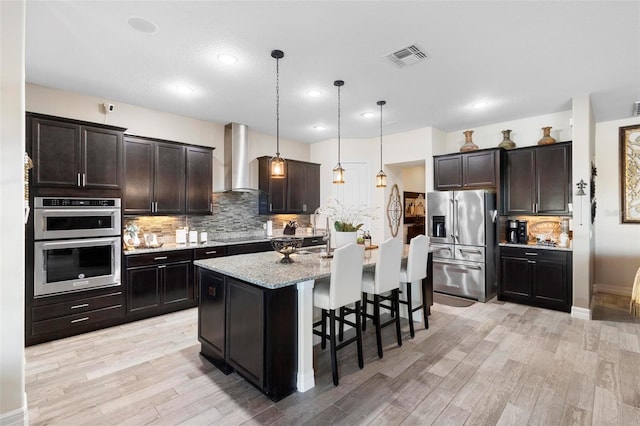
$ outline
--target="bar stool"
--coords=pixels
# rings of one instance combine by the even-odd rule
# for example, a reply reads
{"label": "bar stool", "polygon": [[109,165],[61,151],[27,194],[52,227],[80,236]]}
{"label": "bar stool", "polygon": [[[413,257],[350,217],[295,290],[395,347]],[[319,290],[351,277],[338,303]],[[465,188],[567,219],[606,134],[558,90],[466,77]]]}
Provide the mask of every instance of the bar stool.
{"label": "bar stool", "polygon": [[[362,297],[363,303],[362,314],[364,319],[363,326],[363,331],[366,327],[364,324],[367,318],[372,318],[376,329],[376,335],[378,354],[379,358],[383,358],[383,352],[381,338],[381,329],[395,322],[397,339],[398,346],[402,346],[402,340],[400,326],[400,320],[398,312],[399,301],[399,282],[398,278],[400,273],[402,252],[403,247],[402,240],[391,238],[380,244],[378,251],[378,260],[375,267],[375,271],[365,270],[362,275]],[[381,300],[391,300],[391,306],[382,306],[388,309],[394,314],[390,320],[381,325],[380,314]],[[368,299],[368,293],[374,294],[373,305],[373,315],[367,313]],[[390,297],[382,294],[392,292]]]}
{"label": "bar stool", "polygon": [[[401,268],[400,277],[401,289],[404,285],[404,292],[406,295],[406,300],[399,300],[399,303],[407,305],[408,318],[410,329],[410,335],[412,339],[415,334],[413,320],[413,312],[420,310],[425,302],[423,293],[422,295],[422,304],[416,307],[412,307],[412,287],[415,283],[418,287],[422,289],[421,282],[427,275],[429,237],[422,235],[418,235],[410,240],[408,257],[406,265]],[[425,329],[429,329],[428,318],[425,314],[424,319]]]}
{"label": "bar stool", "polygon": [[[313,324],[314,328],[313,333],[321,337],[321,348],[325,350],[327,338],[330,343],[332,374],[334,385],[338,386],[337,350],[342,348],[351,343],[357,342],[358,364],[361,370],[363,366],[362,335],[359,311],[361,307],[360,300],[362,272],[364,257],[364,247],[356,244],[350,244],[334,250],[330,277],[316,280],[313,291],[313,305],[322,310],[321,320]],[[337,345],[336,341],[336,320],[356,328],[356,336]],[[351,322],[337,316],[335,311],[344,307],[347,314],[355,313],[355,322]],[[329,321],[329,334],[327,334],[326,323],[327,317]],[[355,302],[355,309],[347,308],[347,306]],[[315,330],[316,326],[321,326],[321,331]]]}

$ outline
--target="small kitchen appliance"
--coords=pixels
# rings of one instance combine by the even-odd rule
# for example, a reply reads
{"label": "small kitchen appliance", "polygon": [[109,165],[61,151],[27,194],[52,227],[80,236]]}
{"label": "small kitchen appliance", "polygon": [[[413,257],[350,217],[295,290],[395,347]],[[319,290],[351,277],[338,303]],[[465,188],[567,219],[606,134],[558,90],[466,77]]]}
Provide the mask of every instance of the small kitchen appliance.
{"label": "small kitchen appliance", "polygon": [[519,242],[518,233],[518,221],[516,220],[507,220],[506,223],[506,239],[507,243],[513,244],[517,244]]}
{"label": "small kitchen appliance", "polygon": [[518,242],[520,244],[527,244],[528,242],[527,221],[521,221],[519,220],[515,222],[517,222],[517,226]]}

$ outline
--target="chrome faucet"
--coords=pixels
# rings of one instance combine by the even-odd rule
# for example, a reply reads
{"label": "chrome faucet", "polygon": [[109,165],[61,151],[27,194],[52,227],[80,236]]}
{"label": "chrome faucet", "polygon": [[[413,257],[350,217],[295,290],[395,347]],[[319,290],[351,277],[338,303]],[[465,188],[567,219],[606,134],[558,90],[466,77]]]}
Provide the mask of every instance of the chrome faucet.
{"label": "chrome faucet", "polygon": [[317,216],[318,212],[320,209],[320,207],[318,207],[314,212],[312,215],[313,219],[312,234],[315,235],[317,231],[317,226],[316,224],[317,220]]}

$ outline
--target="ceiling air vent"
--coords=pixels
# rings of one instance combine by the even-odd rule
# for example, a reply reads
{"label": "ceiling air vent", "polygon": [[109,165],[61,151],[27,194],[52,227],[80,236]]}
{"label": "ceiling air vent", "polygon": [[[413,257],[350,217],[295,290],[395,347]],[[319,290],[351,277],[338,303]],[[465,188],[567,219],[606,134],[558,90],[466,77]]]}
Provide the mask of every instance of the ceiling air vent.
{"label": "ceiling air vent", "polygon": [[633,115],[638,116],[640,116],[640,101],[636,101],[633,105]]}
{"label": "ceiling air vent", "polygon": [[427,54],[414,44],[386,56],[400,68],[417,63],[427,58]]}

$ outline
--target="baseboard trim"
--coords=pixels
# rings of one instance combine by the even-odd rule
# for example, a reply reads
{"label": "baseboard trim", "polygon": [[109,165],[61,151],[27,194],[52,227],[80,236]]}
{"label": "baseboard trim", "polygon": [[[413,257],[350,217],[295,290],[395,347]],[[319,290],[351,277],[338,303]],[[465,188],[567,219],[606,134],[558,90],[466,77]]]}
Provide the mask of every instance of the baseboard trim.
{"label": "baseboard trim", "polygon": [[574,306],[572,306],[571,311],[571,317],[579,319],[587,320],[591,320],[592,318],[592,313],[591,309],[582,308]]}
{"label": "baseboard trim", "polygon": [[594,284],[593,289],[594,293],[602,293],[613,294],[623,296],[631,297],[632,293],[632,288],[624,286],[609,285],[601,284]]}
{"label": "baseboard trim", "polygon": [[27,411],[26,406],[8,412],[0,414],[0,424],[4,426],[24,426],[28,425]]}

